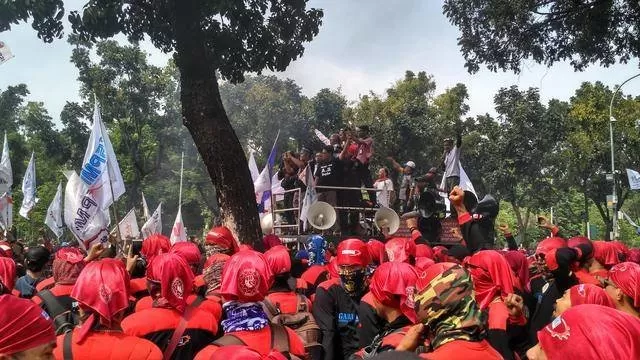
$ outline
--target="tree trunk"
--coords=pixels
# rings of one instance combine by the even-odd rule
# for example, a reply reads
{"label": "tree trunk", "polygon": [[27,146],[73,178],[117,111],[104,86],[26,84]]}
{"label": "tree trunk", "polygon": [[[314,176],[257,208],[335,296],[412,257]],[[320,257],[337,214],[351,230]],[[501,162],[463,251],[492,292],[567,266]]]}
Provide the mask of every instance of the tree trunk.
{"label": "tree trunk", "polygon": [[610,216],[609,217],[609,212],[608,207],[604,204],[594,201],[599,212],[605,224],[606,229],[605,230],[605,240],[610,240],[610,234],[612,227],[612,220]]}
{"label": "tree trunk", "polygon": [[214,66],[208,55],[209,50],[206,46],[204,35],[201,29],[202,19],[198,0],[174,0],[174,19],[173,28],[176,41],[176,63],[180,71],[181,98],[183,122],[191,134],[215,188],[220,206],[223,225],[228,227],[241,243],[251,245],[257,250],[262,250],[261,232],[251,177],[243,150],[226,114],[221,100]]}
{"label": "tree trunk", "polygon": [[517,223],[518,229],[518,235],[520,238],[520,243],[525,243],[526,239],[526,223],[524,223],[521,212],[519,207],[513,203],[512,202],[512,207],[516,216]]}

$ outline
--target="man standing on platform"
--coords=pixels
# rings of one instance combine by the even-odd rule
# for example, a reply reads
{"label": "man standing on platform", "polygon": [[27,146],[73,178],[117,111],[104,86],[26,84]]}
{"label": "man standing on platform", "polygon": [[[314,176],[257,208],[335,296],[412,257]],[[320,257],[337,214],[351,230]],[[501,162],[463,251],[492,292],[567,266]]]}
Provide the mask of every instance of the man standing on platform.
{"label": "man standing on platform", "polygon": [[444,140],[444,153],[442,166],[444,170],[445,184],[445,189],[447,193],[450,193],[452,189],[460,184],[460,150],[462,143],[461,134],[458,132],[455,146],[453,146],[453,140],[449,138]]}

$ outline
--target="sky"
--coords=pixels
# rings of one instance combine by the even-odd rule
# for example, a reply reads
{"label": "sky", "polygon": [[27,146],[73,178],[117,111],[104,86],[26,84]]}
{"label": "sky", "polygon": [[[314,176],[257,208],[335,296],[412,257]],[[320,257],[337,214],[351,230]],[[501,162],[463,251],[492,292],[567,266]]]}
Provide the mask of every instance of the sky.
{"label": "sky", "polygon": [[[322,88],[340,88],[350,101],[371,91],[380,94],[404,76],[405,70],[424,71],[434,76],[438,94],[458,83],[465,83],[469,92],[470,115],[493,113],[493,95],[502,87],[517,85],[521,88],[538,87],[544,103],[553,98],[568,100],[583,81],[600,81],[612,87],[640,72],[636,58],[633,63],[606,68],[592,66],[581,72],[576,72],[565,62],[549,68],[530,62],[525,63],[520,74],[505,72],[494,73],[484,69],[473,75],[467,73],[457,42],[458,31],[442,13],[442,2],[434,0],[348,0],[311,0],[309,6],[324,9],[324,16],[319,35],[307,45],[303,57],[293,62],[285,72],[276,75],[283,78],[290,78],[300,85],[305,95],[312,96]],[[47,45],[37,38],[36,33],[28,24],[20,24],[0,34],[0,40],[10,45],[15,57],[0,67],[0,89],[21,83],[26,83],[30,91],[29,101],[43,101],[51,116],[56,120],[66,101],[79,101],[78,72],[70,62],[71,46],[62,39]],[[150,54],[152,64],[164,65],[170,56],[157,50],[146,41],[141,47]],[[640,96],[640,79],[625,86],[623,92]],[[66,0],[67,10],[80,8],[87,0]]]}

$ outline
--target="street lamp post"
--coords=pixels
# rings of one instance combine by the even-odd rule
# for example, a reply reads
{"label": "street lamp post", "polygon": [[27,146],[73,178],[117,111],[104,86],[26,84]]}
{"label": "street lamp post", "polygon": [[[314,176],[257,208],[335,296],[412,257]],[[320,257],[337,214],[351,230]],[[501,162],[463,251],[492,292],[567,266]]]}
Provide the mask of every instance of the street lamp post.
{"label": "street lamp post", "polygon": [[615,240],[617,236],[617,196],[616,192],[615,169],[614,145],[613,128],[613,123],[617,120],[612,116],[613,104],[615,97],[622,87],[623,86],[630,81],[640,76],[640,73],[625,80],[622,84],[617,87],[613,94],[610,102],[609,113],[610,144],[611,156],[611,171],[613,182],[612,189],[613,205],[612,228],[611,236],[611,240]]}

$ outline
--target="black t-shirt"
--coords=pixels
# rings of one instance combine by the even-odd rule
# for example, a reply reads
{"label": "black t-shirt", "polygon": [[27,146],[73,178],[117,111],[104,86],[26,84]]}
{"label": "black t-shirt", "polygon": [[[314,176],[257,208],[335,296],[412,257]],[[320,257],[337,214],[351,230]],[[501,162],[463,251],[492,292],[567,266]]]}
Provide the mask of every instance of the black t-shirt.
{"label": "black t-shirt", "polygon": [[[318,186],[342,186],[343,170],[343,165],[341,161],[337,159],[333,159],[329,162],[325,163],[317,163],[316,168],[314,175],[317,179],[316,184]],[[327,189],[318,189],[317,192],[330,191]]]}

